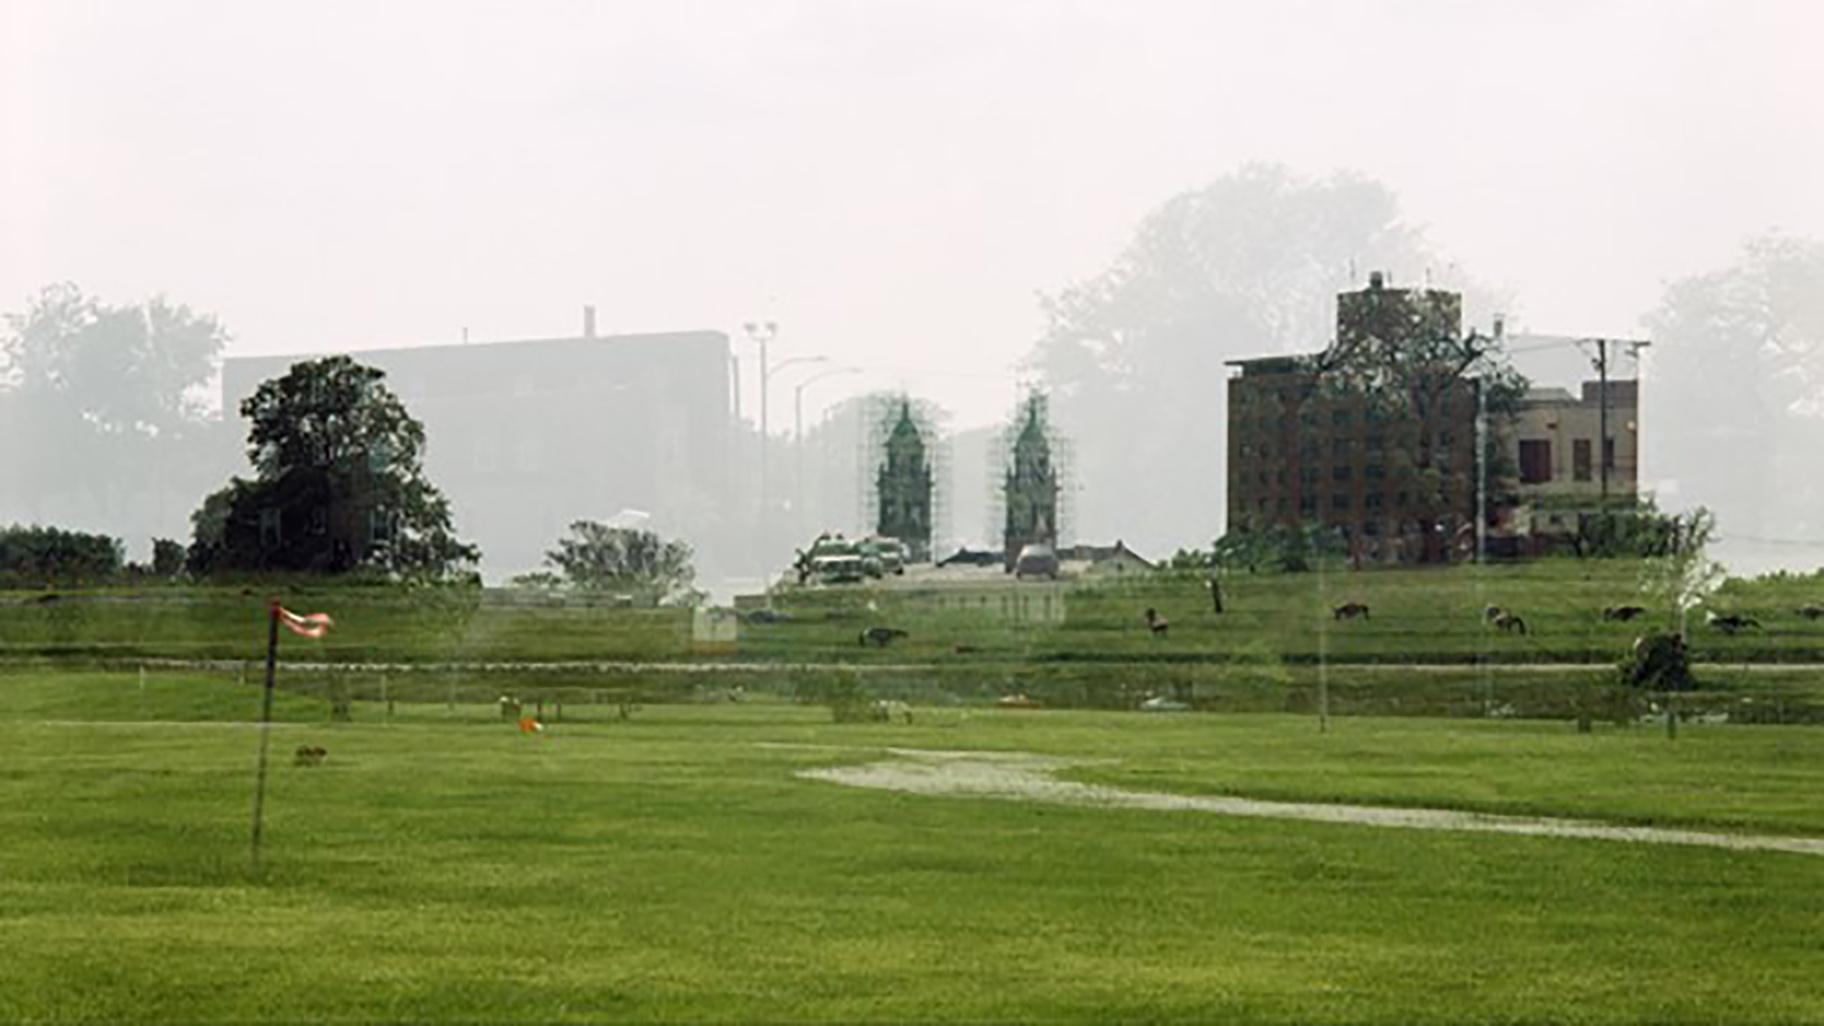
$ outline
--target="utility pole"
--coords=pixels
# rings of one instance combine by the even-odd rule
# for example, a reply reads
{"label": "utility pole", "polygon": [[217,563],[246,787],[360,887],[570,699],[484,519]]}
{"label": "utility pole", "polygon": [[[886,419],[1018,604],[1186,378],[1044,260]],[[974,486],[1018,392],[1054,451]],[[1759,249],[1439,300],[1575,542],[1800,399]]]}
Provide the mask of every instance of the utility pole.
{"label": "utility pole", "polygon": [[[795,460],[795,484],[794,521],[798,535],[803,536],[809,531],[804,519],[805,504],[802,411],[802,399],[806,387],[824,378],[837,375],[859,373],[861,369],[853,367],[833,367],[812,375],[794,387],[794,416],[793,445]],[[828,525],[817,525],[819,529]]]}
{"label": "utility pole", "polygon": [[768,345],[777,333],[777,323],[771,320],[762,322],[745,322],[744,330],[750,340],[759,347],[760,406],[760,448],[759,485],[760,505],[763,517],[768,503],[768,391],[767,386],[769,374]]}
{"label": "utility pole", "polygon": [[1609,397],[1608,392],[1608,339],[1596,338],[1595,343],[1598,349],[1595,364],[1599,374],[1599,446],[1598,457],[1600,472],[1600,510],[1606,515],[1609,503],[1609,472],[1611,445],[1609,437],[1608,420]]}
{"label": "utility pole", "polygon": [[1596,355],[1592,362],[1599,375],[1599,450],[1597,457],[1599,462],[1601,507],[1604,513],[1608,512],[1612,455],[1618,447],[1614,445],[1609,433],[1609,346],[1612,341],[1618,345],[1627,345],[1630,355],[1637,360],[1641,350],[1650,346],[1650,342],[1642,340],[1611,340],[1603,338],[1591,339],[1596,346]]}

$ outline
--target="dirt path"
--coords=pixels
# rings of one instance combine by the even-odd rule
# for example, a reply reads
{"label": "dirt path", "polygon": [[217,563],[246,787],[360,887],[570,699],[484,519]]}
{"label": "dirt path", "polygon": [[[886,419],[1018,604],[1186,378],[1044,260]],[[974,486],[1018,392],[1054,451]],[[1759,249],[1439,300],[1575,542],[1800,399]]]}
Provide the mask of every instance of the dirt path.
{"label": "dirt path", "polygon": [[1096,760],[1061,759],[1022,753],[959,752],[889,749],[891,758],[862,765],[803,770],[798,776],[849,786],[934,796],[966,797],[1164,811],[1185,811],[1254,818],[1284,819],[1390,828],[1481,832],[1636,843],[1673,844],[1740,850],[1760,850],[1824,856],[1824,839],[1723,833],[1607,824],[1597,821],[1485,814],[1453,810],[1291,802],[1131,791],[1058,779],[1056,772],[1069,766],[1093,764]]}

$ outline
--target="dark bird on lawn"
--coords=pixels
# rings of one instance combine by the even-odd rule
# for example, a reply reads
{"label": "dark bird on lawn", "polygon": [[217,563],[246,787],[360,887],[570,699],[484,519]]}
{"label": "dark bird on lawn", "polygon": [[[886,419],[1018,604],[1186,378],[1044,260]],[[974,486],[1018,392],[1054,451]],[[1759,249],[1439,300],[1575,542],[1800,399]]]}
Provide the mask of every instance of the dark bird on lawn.
{"label": "dark bird on lawn", "polygon": [[874,626],[861,632],[858,643],[863,646],[871,642],[877,646],[883,648],[896,639],[902,639],[909,636],[906,630],[882,626]]}
{"label": "dark bird on lawn", "polygon": [[1814,604],[1808,604],[1796,610],[1797,615],[1807,620],[1814,621],[1824,617],[1824,607]]}
{"label": "dark bird on lawn", "polygon": [[1705,620],[1708,625],[1729,635],[1733,635],[1742,630],[1749,629],[1760,629],[1761,625],[1753,617],[1737,614],[1720,615],[1712,611],[1707,611]]}
{"label": "dark bird on lawn", "polygon": [[1337,620],[1353,619],[1358,618],[1368,619],[1370,611],[1367,604],[1355,602],[1350,602],[1333,608],[1333,617]]}
{"label": "dark bird on lawn", "polygon": [[1645,608],[1635,605],[1606,606],[1601,613],[1603,621],[1627,622],[1645,613]]}
{"label": "dark bird on lawn", "polygon": [[1155,608],[1148,607],[1144,612],[1144,618],[1149,630],[1154,637],[1165,637],[1169,629],[1169,621],[1157,612]]}

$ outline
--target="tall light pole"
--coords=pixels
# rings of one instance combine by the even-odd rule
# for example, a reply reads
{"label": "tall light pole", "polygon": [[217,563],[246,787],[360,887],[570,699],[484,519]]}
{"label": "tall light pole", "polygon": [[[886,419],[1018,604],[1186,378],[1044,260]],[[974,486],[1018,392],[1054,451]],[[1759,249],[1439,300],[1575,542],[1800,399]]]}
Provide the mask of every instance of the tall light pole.
{"label": "tall light pole", "polygon": [[762,322],[747,321],[743,326],[746,336],[759,348],[760,398],[760,466],[759,470],[761,507],[764,511],[767,499],[767,413],[768,345],[777,333],[777,323],[769,320]]}
{"label": "tall light pole", "polygon": [[794,427],[793,438],[795,458],[795,496],[794,509],[798,532],[802,537],[807,530],[804,520],[804,493],[802,411],[802,399],[804,391],[809,385],[826,378],[840,375],[860,373],[860,368],[846,366],[829,368],[808,377],[794,387]]}

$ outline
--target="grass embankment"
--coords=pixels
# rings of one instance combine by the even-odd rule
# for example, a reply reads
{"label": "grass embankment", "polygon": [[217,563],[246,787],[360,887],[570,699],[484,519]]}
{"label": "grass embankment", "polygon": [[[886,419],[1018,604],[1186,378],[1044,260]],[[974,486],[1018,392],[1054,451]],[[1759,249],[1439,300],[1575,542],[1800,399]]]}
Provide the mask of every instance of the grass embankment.
{"label": "grass embankment", "polygon": [[[1067,593],[1062,623],[1021,625],[991,609],[935,610],[915,592],[861,586],[788,593],[777,602],[785,622],[743,624],[733,652],[694,649],[689,611],[509,605],[492,598],[470,612],[388,588],[284,585],[277,592],[296,608],[332,610],[339,625],[323,643],[287,644],[286,659],[340,662],[547,661],[567,660],[930,663],[963,665],[1057,663],[1315,662],[1320,654],[1333,663],[1613,663],[1644,630],[1665,625],[1662,611],[1631,623],[1604,622],[1599,613],[1607,605],[1639,603],[1639,564],[1629,561],[1546,561],[1508,566],[1239,575],[1224,580],[1225,613],[1215,615],[1201,577],[1164,575],[1079,584]],[[0,658],[117,659],[151,658],[257,660],[263,653],[266,589],[156,588],[136,592],[0,593]],[[1793,610],[1824,601],[1824,578],[1729,583],[1712,606],[1758,618],[1765,628],[1730,637],[1696,622],[1692,631],[1693,658],[1701,662],[1824,662],[1824,620],[1804,620]],[[1528,622],[1527,635],[1498,633],[1482,620],[1488,603],[1514,610]],[[876,625],[904,628],[910,635],[884,648],[859,643],[860,632]],[[1336,621],[1330,609],[1350,600],[1371,606],[1368,620]],[[1150,606],[1171,623],[1169,634],[1153,637],[1140,616]]]}
{"label": "grass embankment", "polygon": [[[246,844],[254,733],[210,723],[118,723],[118,718],[247,720],[252,690],[218,677],[53,708],[45,696],[103,684],[15,674],[0,682],[0,951],[0,1019],[42,1021],[1080,1020],[1824,1022],[1824,993],[1816,986],[1816,924],[1824,919],[1824,859],[1793,855],[1355,827],[886,794],[798,779],[796,769],[878,757],[885,746],[1028,751],[1117,760],[1072,771],[1077,778],[1155,790],[1457,807],[1824,836],[1824,761],[1803,729],[1690,726],[1674,744],[1652,731],[1516,723],[1351,719],[1320,736],[1310,718],[936,711],[911,726],[834,726],[822,709],[775,704],[652,707],[628,722],[554,726],[545,738],[522,737],[477,710],[455,722],[437,705],[402,706],[395,722],[276,727],[265,881],[249,877]],[[320,769],[290,767],[285,753],[307,742],[331,752]]]}

